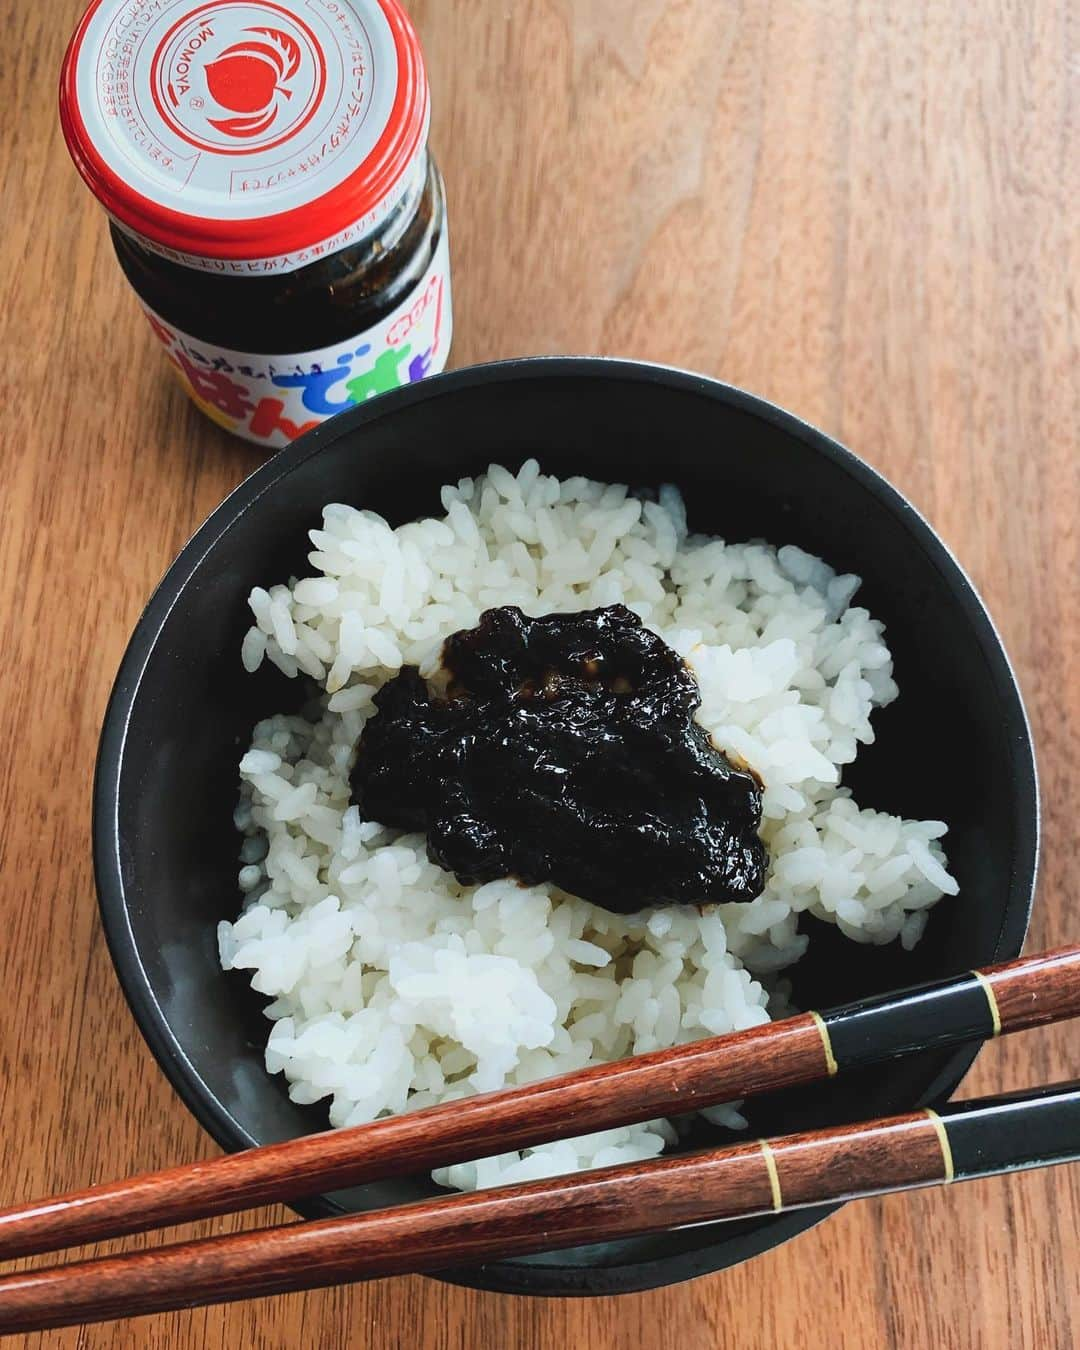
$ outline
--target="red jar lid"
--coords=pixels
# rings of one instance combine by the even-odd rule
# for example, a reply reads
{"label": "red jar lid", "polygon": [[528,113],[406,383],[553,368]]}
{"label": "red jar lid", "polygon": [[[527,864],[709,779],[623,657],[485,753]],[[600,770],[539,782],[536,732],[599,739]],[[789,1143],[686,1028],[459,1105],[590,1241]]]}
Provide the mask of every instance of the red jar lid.
{"label": "red jar lid", "polygon": [[395,0],[94,0],[71,40],[60,77],[60,116],[69,151],[86,183],[117,223],[162,255],[206,270],[258,273],[291,270],[362,237],[396,204],[420,168],[426,144],[429,109],[428,83],[417,35]]}

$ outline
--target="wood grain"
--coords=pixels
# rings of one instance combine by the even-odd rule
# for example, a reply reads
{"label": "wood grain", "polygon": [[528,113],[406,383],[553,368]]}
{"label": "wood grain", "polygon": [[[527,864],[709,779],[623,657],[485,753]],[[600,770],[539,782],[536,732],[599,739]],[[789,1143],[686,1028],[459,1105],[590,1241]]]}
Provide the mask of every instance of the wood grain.
{"label": "wood grain", "polygon": [[268,1204],[297,1200],[373,1180],[412,1175],[454,1163],[685,1112],[804,1083],[908,1054],[932,1042],[938,1049],[1080,1016],[1080,944],[919,987],[916,996],[895,991],[822,1013],[806,1012],[761,1026],[661,1050],[344,1129],[330,1130],[137,1176],[116,1178],[63,1196],[44,1197],[0,1209],[0,1260],[53,1251]]}
{"label": "wood grain", "polygon": [[941,1108],[774,1138],[744,1141],[724,1148],[580,1172],[312,1222],[299,1222],[23,1271],[0,1277],[0,1334],[122,1319],[239,1300],[487,1262],[694,1225],[980,1177],[1080,1159],[1080,1083],[946,1105]]}
{"label": "wood grain", "polygon": [[[44,1197],[41,1203],[0,1209],[0,1259],[70,1247],[87,1242],[242,1209],[262,1203],[300,1199],[368,1181],[415,1174],[457,1162],[731,1101],[739,1096],[812,1081],[828,1076],[823,1032],[810,1014],[804,1013],[779,1022],[578,1071],[572,1074],[387,1118],[345,1130],[329,1131],[134,1178],[117,1178],[98,1187],[62,1197]],[[1080,947],[1070,962],[1072,1001],[1062,1000],[1072,1016],[1080,1012]]]}
{"label": "wood grain", "polygon": [[341,1282],[483,1262],[738,1216],[773,1213],[783,1208],[945,1181],[947,1149],[941,1124],[929,1111],[763,1141],[748,1141],[723,1149],[577,1173],[525,1184],[457,1194],[368,1213],[265,1229],[12,1274],[0,1279],[0,1334],[27,1328],[56,1327],[179,1308],[189,1304],[233,1300],[263,1293],[310,1289]]}
{"label": "wood grain", "polygon": [[[534,352],[611,352],[693,366],[775,399],[853,446],[913,497],[954,549],[991,607],[1018,671],[1039,745],[1045,848],[1030,950],[1076,938],[1080,745],[1077,318],[1078,62],[1071,0],[985,0],[978,4],[828,0],[520,0],[471,5],[411,0],[433,73],[436,144],[450,194],[456,293],[455,363]],[[201,420],[173,385],[110,256],[104,221],[67,162],[55,120],[55,76],[80,0],[0,0],[2,421],[0,877],[6,913],[0,934],[0,1105],[3,1197],[44,1194],[213,1152],[143,1047],[114,980],[96,918],[89,852],[89,796],[96,737],[112,676],[145,597],[195,524],[255,465],[257,453]],[[738,1269],[655,1294],[580,1302],[497,1298],[415,1278],[10,1341],[28,1347],[497,1347],[583,1346],[612,1350],[709,1347],[1069,1347],[1080,1341],[1080,1177],[1064,1170],[855,1206],[790,1245]],[[1076,1031],[1065,1026],[988,1046],[963,1089],[970,1096],[1075,1074]]]}

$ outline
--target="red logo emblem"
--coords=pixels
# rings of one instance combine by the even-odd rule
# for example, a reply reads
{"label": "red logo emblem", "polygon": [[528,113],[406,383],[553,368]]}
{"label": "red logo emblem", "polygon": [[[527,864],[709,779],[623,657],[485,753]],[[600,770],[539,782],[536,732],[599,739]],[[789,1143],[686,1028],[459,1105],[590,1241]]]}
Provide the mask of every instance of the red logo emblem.
{"label": "red logo emblem", "polygon": [[301,53],[298,43],[287,33],[271,28],[250,28],[251,39],[232,44],[205,67],[205,79],[210,94],[221,107],[237,115],[225,119],[207,118],[209,124],[228,135],[236,137],[255,137],[271,126],[277,117],[280,94],[285,100],[293,97],[288,83],[300,67]]}
{"label": "red logo emblem", "polygon": [[298,16],[272,0],[209,0],[174,23],[156,46],[150,70],[151,93],[157,111],[175,134],[192,146],[223,155],[242,155],[266,151],[295,137],[317,112],[326,88],[327,70],[324,54],[313,30]]}

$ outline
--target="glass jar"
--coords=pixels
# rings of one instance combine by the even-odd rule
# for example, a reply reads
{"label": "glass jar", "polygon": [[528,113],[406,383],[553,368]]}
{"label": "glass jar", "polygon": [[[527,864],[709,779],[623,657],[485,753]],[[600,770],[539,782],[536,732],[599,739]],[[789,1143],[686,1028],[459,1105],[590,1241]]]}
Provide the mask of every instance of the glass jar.
{"label": "glass jar", "polygon": [[297,0],[212,0],[195,9],[188,0],[97,0],[72,38],[61,82],[61,117],[69,148],[82,175],[109,213],[116,256],[179,377],[196,404],[222,425],[254,441],[277,447],[344,408],[444,368],[452,330],[444,185],[426,146],[430,99],[419,43],[397,0]]}

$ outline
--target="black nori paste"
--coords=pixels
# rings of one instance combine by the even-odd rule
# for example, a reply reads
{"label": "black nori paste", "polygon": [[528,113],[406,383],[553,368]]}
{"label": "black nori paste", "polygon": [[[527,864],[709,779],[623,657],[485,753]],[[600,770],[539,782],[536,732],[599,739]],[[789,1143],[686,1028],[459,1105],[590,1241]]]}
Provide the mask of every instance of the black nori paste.
{"label": "black nori paste", "polygon": [[763,889],[767,855],[760,837],[761,783],[752,772],[734,766],[692,718],[701,701],[696,681],[682,659],[623,605],[531,619],[512,606],[486,611],[476,628],[451,635],[442,654],[451,683],[444,698],[433,695],[415,667],[405,667],[374,699],[379,712],[365,726],[352,776],[353,795],[365,817],[401,829],[427,832],[428,857],[467,885],[512,875],[528,885],[547,881],[613,912],[631,913],[650,903],[749,902]]}

